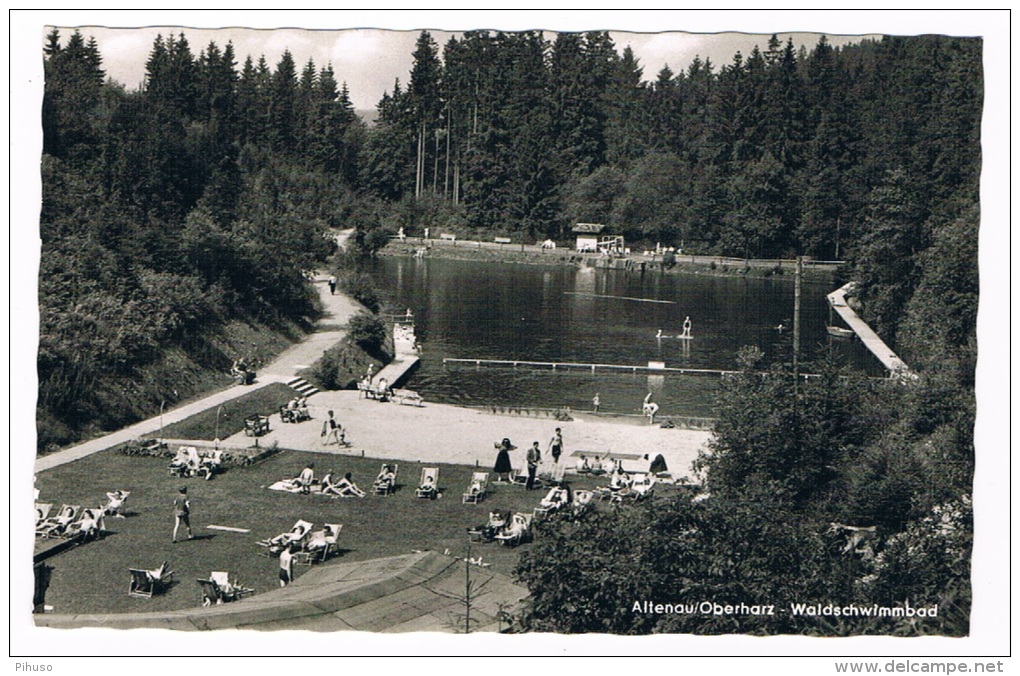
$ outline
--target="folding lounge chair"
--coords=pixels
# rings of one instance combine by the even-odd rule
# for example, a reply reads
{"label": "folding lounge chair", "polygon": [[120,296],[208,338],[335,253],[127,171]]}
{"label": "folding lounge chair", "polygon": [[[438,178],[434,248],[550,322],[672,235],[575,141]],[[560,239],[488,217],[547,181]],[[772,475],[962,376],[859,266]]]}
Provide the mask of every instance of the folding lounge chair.
{"label": "folding lounge chair", "polygon": [[536,508],[533,514],[537,517],[544,517],[557,511],[567,504],[567,489],[559,487],[553,487],[547,494]]}
{"label": "folding lounge chair", "polygon": [[324,528],[311,534],[303,550],[295,556],[295,563],[309,566],[317,562],[326,561],[332,553],[336,552],[336,545],[343,527],[343,524],[324,524]]}
{"label": "folding lounge chair", "polygon": [[528,478],[528,474],[526,468],[515,468],[512,473],[511,478],[511,483],[520,486],[526,486]]}
{"label": "folding lounge chair", "polygon": [[118,491],[120,490],[106,493],[109,502],[103,508],[103,514],[109,516],[124,518],[120,511],[130,494],[130,491]]}
{"label": "folding lounge chair", "polygon": [[380,477],[385,471],[386,467],[391,467],[388,480],[377,479],[373,486],[375,494],[380,495],[390,495],[395,489],[397,473],[399,465],[392,463],[385,463],[380,470]]}
{"label": "folding lounge chair", "polygon": [[44,503],[37,503],[35,505],[35,525],[36,533],[38,534],[39,530],[48,519],[49,518],[49,514],[52,508],[52,504]]}
{"label": "folding lounge chair", "polygon": [[195,476],[198,472],[201,466],[201,460],[198,451],[196,447],[188,447],[182,446],[178,450],[176,455],[169,465],[168,470],[170,475],[179,477],[190,476]]}
{"label": "folding lounge chair", "polygon": [[202,605],[207,606],[237,600],[248,594],[254,593],[254,589],[244,587],[236,582],[231,583],[227,571],[215,571],[210,574],[210,579],[197,579],[202,589]]}
{"label": "folding lounge chair", "polygon": [[215,473],[221,470],[222,466],[222,459],[223,451],[217,449],[205,454],[200,454],[200,464],[198,470],[198,474],[204,474],[206,480],[210,480]]}
{"label": "folding lounge chair", "polygon": [[438,487],[439,467],[427,467],[422,469],[421,478],[419,486],[416,490],[416,496],[420,498],[425,498],[434,499],[438,494]]}
{"label": "folding lounge chair", "polygon": [[580,510],[590,504],[594,496],[593,491],[587,490],[578,490],[574,492],[571,507],[575,510]]}
{"label": "folding lounge chair", "polygon": [[496,535],[494,539],[504,546],[517,546],[530,537],[533,514],[515,513],[509,526],[504,532]]}
{"label": "folding lounge chair", "polygon": [[36,534],[44,538],[62,535],[80,516],[81,507],[77,505],[72,505],[64,504],[57,512],[55,516],[46,520],[36,528]]}
{"label": "folding lounge chair", "polygon": [[263,548],[260,554],[271,558],[279,555],[283,548],[292,544],[296,544],[303,548],[311,534],[312,523],[304,520],[298,520],[290,530],[275,537],[259,541],[256,544]]}
{"label": "folding lounge chair", "polygon": [[657,482],[655,476],[650,474],[635,474],[629,487],[620,490],[613,495],[613,501],[617,502],[621,502],[625,500],[641,500],[651,496],[654,490],[654,484]]}
{"label": "folding lounge chair", "polygon": [[488,477],[488,472],[474,472],[470,483],[467,490],[463,495],[462,504],[473,503],[480,503],[486,497]]}
{"label": "folding lounge chair", "polygon": [[168,569],[168,564],[165,560],[158,569],[153,570],[129,569],[131,576],[128,595],[133,597],[150,598],[157,593],[161,593],[173,580],[175,573]]}
{"label": "folding lounge chair", "polygon": [[78,519],[74,522],[67,526],[63,534],[64,538],[75,539],[80,543],[84,543],[91,537],[97,537],[105,531],[105,525],[103,519],[103,507],[98,508],[89,508],[83,509]]}

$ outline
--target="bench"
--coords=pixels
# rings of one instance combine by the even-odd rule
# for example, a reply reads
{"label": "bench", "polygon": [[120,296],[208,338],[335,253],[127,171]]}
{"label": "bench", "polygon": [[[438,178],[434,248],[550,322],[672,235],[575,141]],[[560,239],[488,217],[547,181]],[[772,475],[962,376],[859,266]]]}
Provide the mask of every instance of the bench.
{"label": "bench", "polygon": [[256,414],[245,418],[245,432],[246,436],[251,436],[256,437],[264,435],[270,431],[269,417]]}
{"label": "bench", "polygon": [[363,395],[367,398],[372,399],[378,399],[378,392],[372,385],[364,381],[358,382],[359,398]]}
{"label": "bench", "polygon": [[405,389],[393,389],[392,398],[400,404],[408,404],[420,407],[423,405],[423,397],[414,391]]}
{"label": "bench", "polygon": [[457,238],[455,234],[446,233],[442,233],[440,236],[441,241],[442,240],[453,241],[455,242]]}
{"label": "bench", "polygon": [[309,412],[307,408],[292,408],[288,405],[284,405],[279,407],[281,421],[285,423],[297,423],[312,419]]}
{"label": "bench", "polygon": [[494,242],[498,244],[508,244],[512,243],[511,238],[507,237],[495,237]]}

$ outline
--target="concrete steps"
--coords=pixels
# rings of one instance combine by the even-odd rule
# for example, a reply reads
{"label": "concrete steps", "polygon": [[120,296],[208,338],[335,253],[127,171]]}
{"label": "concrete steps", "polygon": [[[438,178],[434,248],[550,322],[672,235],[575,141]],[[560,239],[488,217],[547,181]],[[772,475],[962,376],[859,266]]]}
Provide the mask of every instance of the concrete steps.
{"label": "concrete steps", "polygon": [[295,378],[286,382],[287,385],[304,397],[310,396],[319,392],[320,390],[302,378]]}

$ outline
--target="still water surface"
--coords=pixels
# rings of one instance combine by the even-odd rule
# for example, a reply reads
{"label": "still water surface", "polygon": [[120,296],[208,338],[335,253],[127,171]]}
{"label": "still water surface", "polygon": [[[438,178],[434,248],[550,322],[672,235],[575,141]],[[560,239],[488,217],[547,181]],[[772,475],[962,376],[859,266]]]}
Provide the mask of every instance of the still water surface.
{"label": "still water surface", "polygon": [[[771,360],[789,361],[792,350],[793,276],[768,278],[714,277],[703,275],[551,267],[476,261],[387,257],[378,260],[373,273],[386,305],[414,312],[416,333],[423,348],[422,364],[407,384],[430,400],[456,404],[589,409],[597,392],[604,412],[638,414],[645,395],[651,391],[662,415],[711,417],[719,376],[575,371],[443,364],[443,357],[637,365],[662,360],[669,367],[733,370],[738,348],[756,344]],[[826,282],[805,280],[802,287],[801,320],[801,361],[807,364],[832,352],[856,368],[880,376],[879,365],[857,341],[829,338],[825,328],[830,314],[824,295],[831,290]],[[680,335],[685,318],[690,316],[692,341],[655,337],[660,328],[664,336]]]}

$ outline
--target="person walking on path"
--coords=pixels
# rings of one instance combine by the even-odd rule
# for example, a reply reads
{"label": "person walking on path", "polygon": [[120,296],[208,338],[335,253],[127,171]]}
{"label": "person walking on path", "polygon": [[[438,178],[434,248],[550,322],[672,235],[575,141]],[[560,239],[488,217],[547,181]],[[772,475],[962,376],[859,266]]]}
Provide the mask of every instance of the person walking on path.
{"label": "person walking on path", "polygon": [[526,458],[527,462],[528,477],[525,486],[527,490],[531,490],[534,486],[535,478],[538,465],[541,461],[541,456],[539,446],[539,442],[535,441],[532,446],[528,449]]}
{"label": "person walking on path", "polygon": [[563,440],[561,428],[557,427],[553,436],[550,441],[548,450],[555,464],[559,464],[559,459],[563,451]]}
{"label": "person walking on path", "polygon": [[510,482],[510,474],[513,470],[509,452],[517,448],[511,443],[509,438],[504,438],[500,443],[494,444],[498,451],[497,457],[494,468],[494,472],[497,476],[497,481],[502,482]]}
{"label": "person walking on path", "polygon": [[182,486],[174,500],[174,507],[175,523],[173,531],[172,542],[176,544],[178,531],[182,524],[187,527],[188,535],[188,540],[193,540],[193,534],[190,522],[190,501],[187,495],[187,487]]}
{"label": "person walking on path", "polygon": [[331,409],[328,413],[328,418],[323,422],[323,426],[321,434],[323,445],[328,445],[334,441],[339,445],[345,444],[345,436],[341,425],[334,417],[334,413]]}
{"label": "person walking on path", "polygon": [[329,277],[328,284],[331,295],[335,295],[335,292],[337,284],[337,278],[332,275]]}
{"label": "person walking on path", "polygon": [[593,412],[597,414],[599,412],[600,404],[600,396],[598,392],[597,392],[594,397],[592,401],[593,408]]}
{"label": "person walking on path", "polygon": [[282,550],[279,556],[279,560],[280,570],[279,574],[280,582],[280,587],[284,587],[288,584],[293,581],[293,561],[295,545],[292,543]]}
{"label": "person walking on path", "polygon": [[656,413],[659,409],[659,406],[651,400],[652,396],[650,391],[643,402],[642,410],[643,414],[649,418],[649,424],[654,424],[654,418]]}

